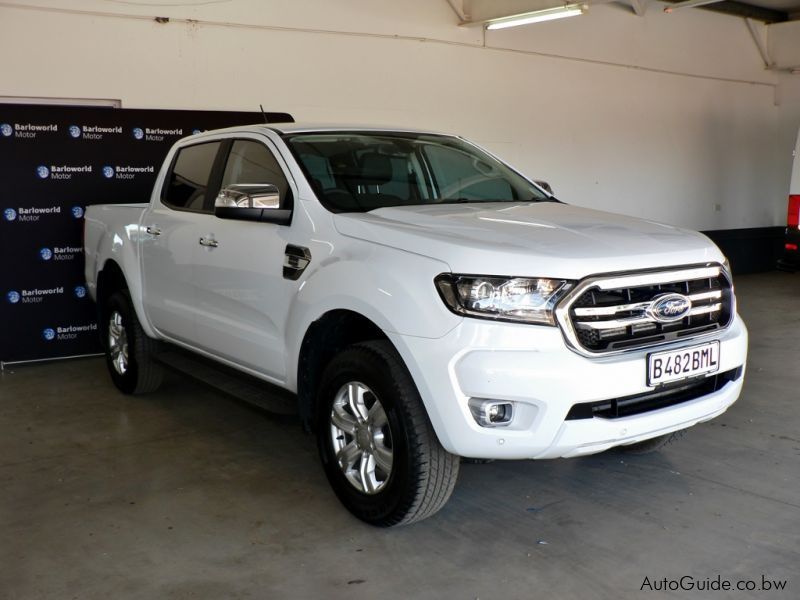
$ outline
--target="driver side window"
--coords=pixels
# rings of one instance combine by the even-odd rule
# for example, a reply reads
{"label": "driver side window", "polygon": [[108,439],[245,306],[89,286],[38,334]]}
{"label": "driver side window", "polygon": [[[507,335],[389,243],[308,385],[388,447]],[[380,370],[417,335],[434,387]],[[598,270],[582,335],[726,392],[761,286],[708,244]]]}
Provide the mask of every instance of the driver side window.
{"label": "driver side window", "polygon": [[223,188],[232,184],[271,184],[276,186],[280,192],[281,200],[286,199],[289,189],[288,182],[280,166],[270,150],[264,144],[251,140],[235,140],[232,144],[223,175],[221,186]]}

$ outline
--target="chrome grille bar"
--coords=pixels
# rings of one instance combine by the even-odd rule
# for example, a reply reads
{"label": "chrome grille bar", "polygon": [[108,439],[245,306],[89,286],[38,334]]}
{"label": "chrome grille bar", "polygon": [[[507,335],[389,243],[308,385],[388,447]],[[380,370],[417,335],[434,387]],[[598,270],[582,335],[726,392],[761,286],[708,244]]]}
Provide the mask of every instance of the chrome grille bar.
{"label": "chrome grille bar", "polygon": [[620,312],[625,312],[639,310],[644,310],[652,303],[649,301],[647,302],[643,302],[610,306],[603,307],[581,308],[574,309],[575,315],[581,317],[586,316],[590,317],[599,316],[607,316],[614,315]]}
{"label": "chrome grille bar", "polygon": [[[617,329],[640,324],[651,323],[655,324],[659,322],[647,316],[639,316],[625,319],[617,319],[597,321],[576,321],[575,325],[580,328],[586,328],[598,330]],[[693,307],[688,314],[690,316],[696,316],[720,311],[722,308],[722,303],[717,303],[709,305]]]}
{"label": "chrome grille bar", "polygon": [[[602,307],[582,308],[574,308],[575,315],[580,317],[589,316],[610,316],[618,313],[639,310],[644,310],[652,303],[649,301],[643,302]],[[722,296],[722,290],[714,290],[712,291],[699,293],[686,296],[694,303],[711,299],[720,299]]]}
{"label": "chrome grille bar", "polygon": [[671,271],[658,272],[642,274],[634,276],[622,276],[599,280],[596,285],[599,289],[604,290],[615,289],[625,287],[652,285],[661,285],[685,281],[720,277],[721,268],[717,266],[706,267]]}

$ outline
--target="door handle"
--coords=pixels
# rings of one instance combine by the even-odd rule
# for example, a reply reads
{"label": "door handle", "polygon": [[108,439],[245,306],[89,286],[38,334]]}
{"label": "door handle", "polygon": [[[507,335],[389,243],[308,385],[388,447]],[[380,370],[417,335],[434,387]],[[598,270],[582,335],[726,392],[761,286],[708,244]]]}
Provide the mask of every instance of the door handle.
{"label": "door handle", "polygon": [[159,236],[162,232],[161,229],[156,226],[147,226],[146,228],[146,232],[151,235],[155,236]]}
{"label": "door handle", "polygon": [[215,239],[211,238],[208,238],[203,237],[199,238],[199,244],[206,247],[214,248],[218,247],[218,243]]}

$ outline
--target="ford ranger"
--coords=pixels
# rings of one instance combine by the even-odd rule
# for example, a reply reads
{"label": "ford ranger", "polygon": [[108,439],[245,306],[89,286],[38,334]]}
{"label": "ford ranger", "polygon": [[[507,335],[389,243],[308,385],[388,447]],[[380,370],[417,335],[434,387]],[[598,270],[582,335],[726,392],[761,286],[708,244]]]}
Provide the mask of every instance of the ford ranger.
{"label": "ford ranger", "polygon": [[655,451],[689,427],[722,414],[740,395],[747,353],[747,331],[737,312],[731,273],[723,253],[703,235],[667,225],[568,205],[487,151],[461,137],[403,129],[290,124],[267,124],[205,132],[177,141],[165,159],[148,204],[90,206],[85,219],[85,270],[89,293],[96,300],[111,379],[122,392],[135,395],[157,389],[165,364],[191,371],[209,381],[250,390],[242,397],[280,410],[290,403],[317,439],[322,464],[333,489],[348,510],[367,523],[384,526],[412,523],[434,514],[448,501],[456,481],[461,459],[542,459],[583,456],[617,447],[633,452]]}

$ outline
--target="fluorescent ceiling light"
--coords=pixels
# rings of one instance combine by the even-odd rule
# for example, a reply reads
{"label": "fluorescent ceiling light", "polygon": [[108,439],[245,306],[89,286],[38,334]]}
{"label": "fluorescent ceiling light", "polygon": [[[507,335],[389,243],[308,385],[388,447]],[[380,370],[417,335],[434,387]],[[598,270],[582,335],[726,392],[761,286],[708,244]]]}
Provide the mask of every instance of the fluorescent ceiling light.
{"label": "fluorescent ceiling light", "polygon": [[581,15],[586,11],[586,5],[574,4],[547,9],[491,20],[487,22],[486,29],[493,30],[507,28],[540,22]]}

